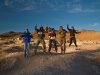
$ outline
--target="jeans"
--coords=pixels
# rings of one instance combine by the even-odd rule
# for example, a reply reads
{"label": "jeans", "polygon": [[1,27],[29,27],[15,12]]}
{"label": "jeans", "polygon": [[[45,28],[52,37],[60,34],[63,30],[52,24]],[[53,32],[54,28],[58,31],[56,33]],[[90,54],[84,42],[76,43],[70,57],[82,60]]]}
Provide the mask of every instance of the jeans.
{"label": "jeans", "polygon": [[27,57],[30,53],[30,43],[29,42],[25,42],[24,45],[24,55],[26,56],[27,54]]}

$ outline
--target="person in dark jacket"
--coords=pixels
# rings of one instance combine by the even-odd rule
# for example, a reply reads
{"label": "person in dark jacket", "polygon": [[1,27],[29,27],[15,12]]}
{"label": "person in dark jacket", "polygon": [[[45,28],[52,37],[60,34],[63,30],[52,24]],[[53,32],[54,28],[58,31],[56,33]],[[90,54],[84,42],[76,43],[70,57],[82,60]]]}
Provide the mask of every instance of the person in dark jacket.
{"label": "person in dark jacket", "polygon": [[38,46],[40,43],[43,45],[43,52],[46,52],[46,47],[44,39],[45,37],[43,26],[40,26],[40,29],[37,29],[37,25],[36,23],[35,28],[36,33],[37,31],[38,37],[36,45],[36,48],[34,52],[36,54]]}
{"label": "person in dark jacket", "polygon": [[51,32],[50,30],[48,35],[49,37],[49,47],[48,51],[50,54],[51,52],[50,53],[51,49],[52,43],[53,43],[55,47],[55,51],[57,52],[57,48],[56,41],[56,34],[53,27],[52,29],[51,27]]}
{"label": "person in dark jacket", "polygon": [[65,53],[66,49],[66,44],[65,46],[66,42],[66,32],[68,32],[64,29],[63,28],[61,25],[60,28],[58,32],[60,36],[60,43],[61,49],[61,53]]}
{"label": "person in dark jacket", "polygon": [[71,29],[70,30],[67,23],[67,29],[69,30],[70,34],[70,41],[69,48],[71,46],[72,42],[73,41],[76,47],[77,47],[75,35],[76,31],[72,25]]}
{"label": "person in dark jacket", "polygon": [[20,37],[24,37],[24,56],[27,57],[28,57],[28,56],[30,53],[30,41],[33,36],[32,35],[27,28],[26,31],[20,35]]}

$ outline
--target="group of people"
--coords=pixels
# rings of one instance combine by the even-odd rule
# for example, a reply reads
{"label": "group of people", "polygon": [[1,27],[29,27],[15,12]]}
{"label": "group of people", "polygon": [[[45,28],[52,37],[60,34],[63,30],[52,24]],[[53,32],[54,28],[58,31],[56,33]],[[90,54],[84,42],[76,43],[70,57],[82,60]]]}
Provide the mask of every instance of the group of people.
{"label": "group of people", "polygon": [[[45,39],[45,31],[43,27],[44,26],[40,26],[40,29],[37,29],[37,23],[34,28],[38,35],[38,40],[37,38],[36,46],[34,51],[35,55],[37,53],[38,45],[41,43],[43,46],[43,52],[46,52],[46,47],[44,37]],[[33,39],[33,35],[28,31],[30,30],[26,29],[27,30],[23,33],[22,33],[20,37],[24,37],[24,56],[27,57],[28,57],[30,53],[29,49],[30,51],[30,41],[32,37]],[[66,49],[66,44],[65,46],[66,42],[66,32],[68,32],[64,29],[63,28],[61,25],[58,31],[58,35],[59,33],[60,37],[59,41],[61,49],[61,53],[65,53]],[[56,33],[54,28],[50,28],[48,31],[49,40],[49,44],[48,53],[51,53],[51,48],[53,42],[55,49],[56,53],[57,51],[57,46]],[[72,42],[73,41],[76,47],[77,47],[75,35],[76,31],[72,25],[71,30],[68,26],[68,24],[66,25],[68,30],[69,30],[70,34],[70,41],[69,48],[71,46]]]}

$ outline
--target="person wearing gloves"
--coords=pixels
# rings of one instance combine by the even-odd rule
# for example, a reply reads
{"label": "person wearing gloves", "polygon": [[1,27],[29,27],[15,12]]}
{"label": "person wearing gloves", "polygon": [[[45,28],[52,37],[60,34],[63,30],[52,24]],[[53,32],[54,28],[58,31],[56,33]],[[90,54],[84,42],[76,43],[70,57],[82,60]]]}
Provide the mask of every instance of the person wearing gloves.
{"label": "person wearing gloves", "polygon": [[48,35],[49,37],[49,46],[48,53],[52,53],[50,52],[51,50],[52,43],[53,43],[55,47],[55,51],[57,52],[57,48],[56,41],[56,34],[53,27],[52,29],[51,27],[51,30]]}

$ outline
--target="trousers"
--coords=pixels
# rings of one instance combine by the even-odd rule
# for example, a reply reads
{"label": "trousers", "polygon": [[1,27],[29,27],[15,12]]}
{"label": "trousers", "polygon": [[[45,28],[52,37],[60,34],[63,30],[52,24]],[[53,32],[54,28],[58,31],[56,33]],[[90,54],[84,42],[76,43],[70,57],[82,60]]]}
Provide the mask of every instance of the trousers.
{"label": "trousers", "polygon": [[27,57],[30,53],[30,42],[25,42],[24,45],[24,55],[27,55]]}

